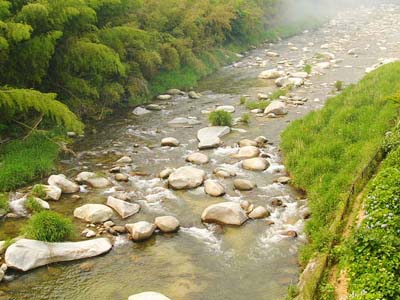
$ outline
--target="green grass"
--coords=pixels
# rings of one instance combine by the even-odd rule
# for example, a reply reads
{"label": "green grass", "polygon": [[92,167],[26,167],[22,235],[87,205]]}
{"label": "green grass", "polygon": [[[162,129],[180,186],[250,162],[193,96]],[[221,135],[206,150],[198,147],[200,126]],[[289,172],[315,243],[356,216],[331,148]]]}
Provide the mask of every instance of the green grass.
{"label": "green grass", "polygon": [[25,203],[25,207],[32,213],[36,213],[44,210],[44,209],[40,204],[38,201],[36,201],[35,197],[31,196],[30,195],[27,199],[27,201]]}
{"label": "green grass", "polygon": [[32,196],[37,197],[43,199],[46,197],[46,190],[44,186],[40,184],[36,184],[32,189],[31,194]]}
{"label": "green grass", "polygon": [[249,124],[250,123],[251,115],[249,113],[245,113],[241,116],[240,121],[241,122],[245,124]]}
{"label": "green grass", "polygon": [[6,214],[9,210],[9,206],[8,195],[5,193],[0,193],[0,215],[2,215]]}
{"label": "green grass", "polygon": [[282,88],[284,89],[279,89],[273,92],[269,97],[269,99],[274,100],[278,99],[282,96],[286,96],[288,92],[291,89],[289,88]]}
{"label": "green grass", "polygon": [[335,86],[336,91],[342,91],[343,89],[343,81],[337,80],[339,81],[336,81],[334,86]]}
{"label": "green grass", "polygon": [[42,211],[33,215],[26,225],[24,227],[22,233],[28,238],[42,241],[51,242],[57,242],[64,241],[74,236],[74,227],[71,220],[55,212],[49,211]]}
{"label": "green grass", "polygon": [[304,71],[305,72],[308,74],[311,74],[312,70],[312,66],[310,64],[307,64],[306,66],[305,64]]}
{"label": "green grass", "polygon": [[293,178],[293,183],[298,187],[306,191],[308,195],[308,202],[312,216],[305,226],[310,242],[301,250],[301,257],[304,263],[317,252],[328,250],[336,234],[329,231],[338,211],[344,204],[348,196],[352,183],[379,150],[383,142],[385,133],[394,126],[394,120],[398,112],[398,105],[387,98],[400,90],[400,63],[393,63],[385,66],[369,74],[356,85],[348,87],[340,94],[330,99],[322,110],[311,113],[303,119],[294,122],[283,132],[281,146],[287,168]]}
{"label": "green grass", "polygon": [[31,136],[24,141],[20,140],[15,140],[3,146],[0,150],[0,191],[9,191],[20,187],[30,183],[36,179],[48,175],[51,170],[58,155],[59,148],[56,144],[48,140],[42,135],[37,134]]}
{"label": "green grass", "polygon": [[245,96],[241,96],[240,99],[240,100],[239,104],[242,105],[246,104],[247,98]]}
{"label": "green grass", "polygon": [[209,114],[209,121],[212,125],[213,126],[227,126],[231,127],[232,125],[232,114],[228,112],[224,111],[214,111]]}
{"label": "green grass", "polygon": [[264,100],[257,100],[255,101],[248,101],[246,104],[246,108],[250,110],[257,109],[265,110],[265,109],[270,103],[270,101]]}

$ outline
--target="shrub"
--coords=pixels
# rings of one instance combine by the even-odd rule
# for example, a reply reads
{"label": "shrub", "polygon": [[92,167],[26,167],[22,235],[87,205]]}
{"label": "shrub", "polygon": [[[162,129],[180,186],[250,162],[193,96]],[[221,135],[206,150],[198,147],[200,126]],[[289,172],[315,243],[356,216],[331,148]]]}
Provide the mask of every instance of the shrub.
{"label": "shrub", "polygon": [[209,116],[209,121],[212,125],[213,126],[232,126],[232,114],[228,112],[224,111],[213,111],[215,112],[211,112]]}
{"label": "shrub", "polygon": [[25,206],[30,212],[34,213],[39,212],[43,210],[45,210],[44,209],[37,200],[33,196],[29,196],[26,201],[25,204]]}
{"label": "shrub", "polygon": [[60,242],[72,237],[74,232],[74,228],[71,220],[62,216],[55,212],[45,210],[34,214],[23,229],[23,233],[29,238],[49,242]]}
{"label": "shrub", "polygon": [[258,101],[251,101],[246,103],[246,108],[250,110],[257,109],[265,110],[265,108],[271,103],[268,101],[264,100],[260,100]]}
{"label": "shrub", "polygon": [[46,197],[46,190],[44,186],[40,184],[38,184],[34,186],[31,192],[31,195],[35,197],[37,197],[43,199]]}
{"label": "shrub", "polygon": [[306,66],[305,64],[304,71],[305,72],[308,74],[311,74],[312,70],[312,66],[310,64],[307,64]]}
{"label": "shrub", "polygon": [[336,81],[334,86],[335,86],[336,91],[342,91],[343,89],[343,81],[337,80],[339,81]]}
{"label": "shrub", "polygon": [[250,114],[246,113],[244,113],[241,117],[240,121],[243,123],[248,124],[250,123],[250,116],[251,118]]}

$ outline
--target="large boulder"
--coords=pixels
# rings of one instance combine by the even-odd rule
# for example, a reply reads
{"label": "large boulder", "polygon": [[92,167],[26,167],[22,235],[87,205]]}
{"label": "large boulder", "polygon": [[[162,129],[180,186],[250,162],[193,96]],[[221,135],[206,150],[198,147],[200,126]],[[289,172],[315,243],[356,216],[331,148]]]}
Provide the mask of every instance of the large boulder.
{"label": "large boulder", "polygon": [[140,208],[141,208],[139,204],[129,202],[109,196],[107,200],[107,205],[114,209],[123,219],[127,218],[139,212]]}
{"label": "large boulder", "polygon": [[169,298],[159,293],[153,292],[143,292],[143,293],[132,295],[127,299],[129,300],[170,300]]}
{"label": "large boulder", "polygon": [[57,187],[59,186],[51,185],[40,185],[43,187],[45,194],[45,198],[43,199],[50,200],[54,200],[56,201],[60,199],[62,192],[61,188]]}
{"label": "large boulder", "polygon": [[210,223],[214,223],[230,225],[242,225],[248,218],[245,212],[239,203],[231,202],[225,202],[221,203],[215,204],[208,207],[204,210],[201,217],[204,222]]}
{"label": "large boulder", "polygon": [[191,189],[195,188],[199,186],[204,182],[206,175],[205,171],[189,166],[185,166],[178,169],[171,173],[168,179],[168,182],[171,187],[176,190]]}
{"label": "large boulder", "polygon": [[156,225],[148,222],[146,221],[141,221],[136,223],[130,224],[126,224],[125,226],[128,231],[131,235],[132,236],[132,240],[137,241],[142,241],[147,239],[151,237],[156,228]]}
{"label": "large boulder", "polygon": [[266,108],[264,112],[266,114],[272,114],[270,113],[277,115],[286,115],[288,112],[285,103],[281,101],[275,100],[274,99]]}
{"label": "large boulder", "polygon": [[27,271],[34,268],[56,262],[69,261],[91,257],[99,255],[109,251],[112,247],[112,244],[108,238],[101,238],[80,242],[50,243],[26,239],[21,239],[8,247],[5,256],[5,261],[8,267],[24,271]]}
{"label": "large boulder", "polygon": [[85,183],[95,188],[105,188],[111,185],[111,182],[106,178],[102,177],[97,174],[93,172],[82,172],[77,175],[75,179],[76,181],[81,183]]}
{"label": "large boulder", "polygon": [[113,210],[109,207],[105,205],[101,204],[86,204],[80,207],[79,207],[74,210],[74,217],[84,220],[87,222],[92,223],[100,223],[104,222],[108,220],[112,217],[113,213]]}
{"label": "large boulder", "polygon": [[221,143],[221,139],[220,138],[230,133],[230,128],[226,126],[210,126],[212,127],[208,127],[200,129],[197,134],[197,139],[198,137],[199,143],[198,148],[201,149],[210,149],[218,147]]}
{"label": "large boulder", "polygon": [[177,231],[180,226],[180,223],[178,219],[172,216],[163,216],[159,217],[156,217],[155,220],[155,224],[161,231],[165,233],[169,233]]}
{"label": "large boulder", "polygon": [[204,182],[204,187],[206,194],[207,194],[214,197],[219,197],[225,194],[225,188],[219,182],[212,180],[208,180]]}
{"label": "large boulder", "polygon": [[260,73],[258,77],[262,79],[277,79],[279,77],[284,75],[284,72],[280,71],[276,69],[269,69],[271,70],[267,70]]}
{"label": "large boulder", "polygon": [[253,171],[262,171],[266,170],[269,166],[270,165],[268,161],[266,159],[259,157],[255,158],[253,158],[247,159],[242,161],[242,165],[243,169]]}
{"label": "large boulder", "polygon": [[233,156],[233,157],[241,159],[258,157],[260,154],[260,149],[254,146],[245,146],[240,148],[238,153],[234,155]]}
{"label": "large boulder", "polygon": [[191,163],[199,165],[208,163],[209,161],[209,160],[208,156],[204,154],[199,152],[194,152],[196,153],[192,153],[186,157],[186,161]]}
{"label": "large boulder", "polygon": [[67,179],[65,175],[61,174],[57,175],[51,175],[48,179],[48,184],[51,186],[55,186],[59,187],[62,191],[64,193],[74,193],[79,192],[80,188],[77,184]]}

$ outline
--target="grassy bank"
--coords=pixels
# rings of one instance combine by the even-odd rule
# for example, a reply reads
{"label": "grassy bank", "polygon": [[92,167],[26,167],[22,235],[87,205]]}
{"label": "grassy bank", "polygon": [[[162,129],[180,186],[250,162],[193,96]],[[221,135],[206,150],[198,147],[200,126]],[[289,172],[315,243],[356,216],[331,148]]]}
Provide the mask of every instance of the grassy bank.
{"label": "grassy bank", "polygon": [[[319,265],[318,269],[322,271],[329,258],[331,246],[339,240],[343,217],[354,194],[361,189],[373,171],[371,167],[379,156],[380,150],[384,142],[385,133],[392,128],[398,113],[398,106],[396,93],[400,90],[400,63],[394,63],[383,67],[369,74],[357,84],[349,87],[340,94],[328,100],[324,108],[319,111],[313,112],[304,118],[292,123],[282,135],[282,148],[286,165],[293,179],[294,185],[307,192],[309,205],[311,212],[311,218],[306,224],[305,229],[310,242],[301,250],[300,260],[304,265],[312,259]],[[315,276],[317,272],[311,272],[313,276],[303,278],[303,289],[314,290],[320,279]],[[314,299],[313,295],[308,294],[301,299]]]}

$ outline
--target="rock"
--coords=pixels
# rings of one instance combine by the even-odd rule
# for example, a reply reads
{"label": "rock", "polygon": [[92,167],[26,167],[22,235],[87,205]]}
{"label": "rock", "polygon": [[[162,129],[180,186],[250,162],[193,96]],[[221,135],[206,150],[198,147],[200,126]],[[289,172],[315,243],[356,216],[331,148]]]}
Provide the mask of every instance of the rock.
{"label": "rock", "polygon": [[189,98],[192,99],[197,99],[201,98],[201,95],[193,91],[190,91],[188,94]]}
{"label": "rock", "polygon": [[173,96],[181,95],[185,95],[186,93],[178,89],[170,89],[165,93]]}
{"label": "rock", "polygon": [[127,299],[129,300],[170,300],[169,298],[159,293],[153,292],[145,292],[143,293],[132,295]]}
{"label": "rock", "polygon": [[278,199],[274,199],[271,201],[271,205],[274,206],[282,206],[283,202],[282,200]]}
{"label": "rock", "polygon": [[269,166],[269,162],[266,159],[258,157],[257,158],[253,158],[244,160],[242,161],[242,165],[243,169],[253,171],[262,171],[266,170]]}
{"label": "rock", "polygon": [[91,238],[96,236],[96,232],[94,232],[94,231],[87,228],[83,230],[81,234],[83,236],[87,238]]}
{"label": "rock", "polygon": [[137,116],[140,116],[145,115],[150,113],[152,112],[142,107],[138,107],[134,109],[132,113]]}
{"label": "rock", "polygon": [[67,131],[67,136],[71,138],[76,137],[77,136],[76,132],[70,131],[68,133]]}
{"label": "rock", "polygon": [[56,201],[60,199],[62,192],[61,188],[57,187],[59,186],[51,185],[42,185],[42,186],[44,189],[46,194],[45,199],[48,200],[54,200]]}
{"label": "rock", "polygon": [[157,99],[160,100],[169,100],[173,97],[171,95],[167,94],[163,95],[161,95],[157,96]]}
{"label": "rock", "polygon": [[163,217],[159,217],[155,218],[155,224],[162,232],[167,233],[171,233],[177,231],[180,225],[180,224],[179,220],[172,216],[161,216]]}
{"label": "rock", "polygon": [[132,163],[133,159],[128,156],[125,156],[121,157],[118,161],[117,159],[117,163],[121,163],[123,164],[128,163]]}
{"label": "rock", "polygon": [[279,71],[276,69],[272,69],[264,71],[259,74],[258,78],[265,79],[276,79],[284,75],[284,72],[280,71]]}
{"label": "rock", "polygon": [[272,113],[276,115],[285,115],[288,113],[285,103],[282,102],[277,100],[275,100],[271,102],[266,109],[265,108],[264,114],[268,114]]}
{"label": "rock", "polygon": [[199,152],[194,152],[196,153],[192,153],[186,157],[186,161],[191,163],[199,165],[208,163],[209,161],[209,160],[208,156],[204,154]]}
{"label": "rock", "polygon": [[113,230],[118,233],[125,234],[123,233],[127,233],[127,228],[126,230],[125,226],[115,225],[117,226],[113,226]]}
{"label": "rock", "polygon": [[169,176],[168,180],[169,184],[172,188],[177,190],[188,189],[193,189],[201,185],[206,177],[206,173],[202,170],[192,167],[188,166],[184,166],[176,170]]}
{"label": "rock", "polygon": [[209,149],[218,147],[221,143],[221,142],[220,138],[229,133],[230,133],[230,128],[226,126],[210,126],[212,127],[208,127],[200,129],[197,134],[197,139],[198,137],[199,143],[198,148],[202,150],[203,149]]}
{"label": "rock", "polygon": [[257,146],[257,142],[253,140],[245,139],[244,139],[240,141],[239,144],[240,147],[252,146],[256,147]]}
{"label": "rock", "polygon": [[271,57],[279,57],[279,54],[275,52],[269,51],[267,53],[266,51],[266,56]]}
{"label": "rock", "polygon": [[204,184],[204,188],[206,193],[207,194],[214,197],[219,197],[225,194],[225,189],[221,184],[216,181],[211,180],[207,180]]}
{"label": "rock", "polygon": [[214,110],[217,111],[223,111],[231,113],[234,113],[235,111],[235,107],[233,106],[227,105],[223,105],[225,106],[219,106]]}
{"label": "rock", "polygon": [[232,169],[225,167],[217,167],[213,172],[216,176],[220,177],[225,178],[235,177],[236,176],[236,172]]}
{"label": "rock", "polygon": [[167,168],[165,169],[159,173],[159,177],[162,179],[167,179],[170,175],[171,174],[174,172],[174,169],[170,168]]}
{"label": "rock", "polygon": [[162,109],[162,107],[156,104],[150,104],[146,106],[146,110],[147,109],[151,111],[161,111]]}
{"label": "rock", "polygon": [[5,261],[8,267],[24,271],[52,263],[58,262],[69,261],[91,257],[99,255],[109,251],[112,247],[110,240],[106,238],[100,238],[91,240],[79,242],[50,243],[26,239],[21,239],[9,246],[5,255]]}
{"label": "rock", "polygon": [[239,190],[240,191],[249,191],[255,188],[256,186],[256,184],[248,180],[244,179],[235,179],[234,181],[234,185],[235,189]]}
{"label": "rock", "polygon": [[64,193],[74,193],[79,192],[80,188],[77,184],[67,179],[65,175],[61,174],[57,175],[51,175],[48,180],[48,184],[51,186],[55,186],[59,187],[62,191]]}
{"label": "rock", "polygon": [[260,155],[260,151],[257,147],[253,146],[245,146],[240,148],[238,153],[234,155],[233,156],[233,157],[241,159],[258,157]]}
{"label": "rock", "polygon": [[201,217],[203,222],[212,223],[216,223],[230,225],[242,225],[248,218],[245,212],[242,208],[239,203],[231,202],[224,202],[222,203],[215,204],[206,208],[203,212]]}
{"label": "rock", "polygon": [[295,238],[299,235],[298,234],[297,232],[293,230],[289,230],[289,231],[283,233],[283,235],[293,238]]}
{"label": "rock", "polygon": [[132,203],[115,198],[111,196],[110,195],[107,199],[107,205],[114,209],[123,219],[127,218],[139,212],[140,208],[140,204]]}
{"label": "rock", "polygon": [[196,119],[190,118],[178,117],[168,122],[169,125],[197,125],[202,123]]}
{"label": "rock", "polygon": [[[49,203],[39,198],[35,197],[33,199],[44,209],[45,209],[49,210],[50,208],[50,207]],[[26,202],[28,199],[26,198],[22,198],[25,199],[24,204],[26,207]]]}
{"label": "rock", "polygon": [[171,137],[167,137],[167,138],[162,139],[161,144],[161,146],[177,147],[181,144],[180,143],[176,138]]}
{"label": "rock", "polygon": [[129,181],[129,176],[127,174],[119,173],[115,175],[115,180],[118,181],[126,182]]}
{"label": "rock", "polygon": [[248,208],[249,210],[251,204],[250,203],[249,201],[245,200],[241,200],[240,203],[240,205],[244,211],[248,211]]}
{"label": "rock", "polygon": [[275,80],[275,83],[277,87],[285,87],[289,84],[288,77],[286,76],[282,76],[284,77],[279,77],[279,78]]}
{"label": "rock", "polygon": [[268,141],[268,139],[266,137],[262,136],[258,136],[255,140],[255,141],[259,147],[263,147]]}
{"label": "rock", "polygon": [[81,183],[85,183],[95,188],[105,188],[111,185],[111,182],[107,179],[98,175],[98,174],[91,172],[82,172],[77,175],[75,179],[76,181]]}
{"label": "rock", "polygon": [[267,209],[261,206],[259,206],[250,212],[248,216],[252,219],[261,219],[269,216],[270,214]]}
{"label": "rock", "polygon": [[309,75],[307,72],[297,72],[289,74],[292,75],[290,76],[296,78],[300,78],[304,79],[310,76]]}
{"label": "rock", "polygon": [[279,177],[277,180],[278,183],[283,184],[288,184],[290,181],[291,180],[290,177],[282,176],[283,177]]}
{"label": "rock", "polygon": [[295,87],[299,87],[303,85],[304,85],[304,79],[302,78],[294,77],[290,77],[288,80],[289,84],[295,86]]}
{"label": "rock", "polygon": [[321,63],[317,63],[315,66],[315,70],[316,69],[319,71],[321,71],[325,69],[329,69],[331,66],[330,62],[319,62]]}
{"label": "rock", "polygon": [[131,235],[133,240],[136,241],[142,241],[147,239],[151,237],[157,226],[153,224],[146,221],[141,221],[133,224],[126,224],[125,226],[127,230]]}
{"label": "rock", "polygon": [[74,210],[74,217],[84,220],[87,222],[92,223],[101,223],[108,220],[112,217],[113,213],[112,209],[105,205],[101,204],[86,204],[80,207],[79,207]]}
{"label": "rock", "polygon": [[105,221],[107,222],[104,222],[103,226],[107,228],[108,227],[113,227],[115,225],[114,222],[110,221]]}

